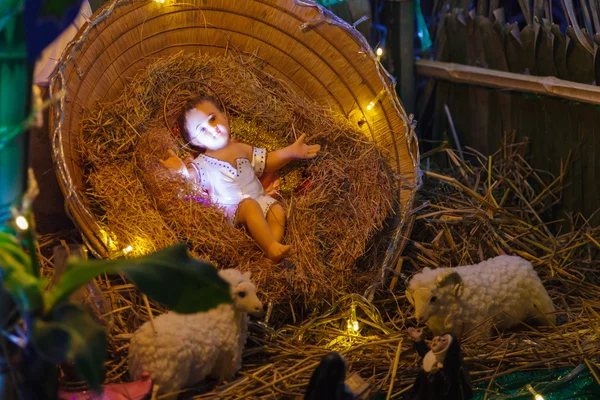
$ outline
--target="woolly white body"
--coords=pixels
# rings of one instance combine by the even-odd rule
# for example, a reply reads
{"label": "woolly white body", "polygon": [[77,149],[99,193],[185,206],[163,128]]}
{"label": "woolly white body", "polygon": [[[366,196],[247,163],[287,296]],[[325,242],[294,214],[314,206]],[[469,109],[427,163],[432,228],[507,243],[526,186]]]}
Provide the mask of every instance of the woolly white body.
{"label": "woolly white body", "polygon": [[535,318],[541,323],[554,322],[554,307],[548,294],[530,262],[520,257],[503,255],[485,261],[480,264],[453,268],[440,268],[433,270],[426,268],[412,278],[407,291],[407,295],[415,307],[415,315],[418,321],[425,322],[435,336],[451,332],[459,337],[463,334],[476,328],[487,331],[495,326],[500,332],[530,318]]}
{"label": "woolly white body", "polygon": [[[220,276],[231,284],[233,304],[221,305],[207,312],[185,315],[169,312],[154,319],[157,333],[149,321],[143,324],[135,333],[131,340],[129,350],[129,368],[132,379],[136,380],[140,378],[143,372],[148,372],[160,393],[169,393],[195,384],[210,376],[219,379],[231,380],[241,367],[243,352],[247,336],[248,312],[262,312],[262,305],[256,296],[256,287],[248,280],[249,276],[234,270],[224,270],[219,272]],[[242,299],[240,292],[245,292]]]}

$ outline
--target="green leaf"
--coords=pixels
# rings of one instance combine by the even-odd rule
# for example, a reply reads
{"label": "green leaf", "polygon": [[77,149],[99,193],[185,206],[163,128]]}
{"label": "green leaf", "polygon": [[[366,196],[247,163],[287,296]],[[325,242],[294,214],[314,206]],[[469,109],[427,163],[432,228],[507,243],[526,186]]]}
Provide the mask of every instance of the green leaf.
{"label": "green leaf", "polygon": [[5,290],[4,287],[0,287],[0,329],[5,329],[10,325],[14,324],[20,316],[15,305],[13,298],[8,291]]}
{"label": "green leaf", "polygon": [[231,303],[229,284],[218,276],[216,268],[208,263],[199,261],[189,256],[185,245],[179,244],[139,258],[110,260],[79,260],[69,263],[64,274],[48,294],[45,303],[48,311],[54,305],[64,300],[79,287],[104,272],[112,274],[121,272],[152,299],[179,313],[191,313],[209,310],[223,303]]}
{"label": "green leaf", "polygon": [[31,274],[31,265],[28,263],[29,259],[26,253],[8,236],[2,234],[0,237],[0,280],[5,290],[9,292],[18,308],[23,314],[36,312],[42,308],[43,304],[42,290],[44,281],[37,278]]}
{"label": "green leaf", "polygon": [[31,258],[23,249],[16,237],[4,232],[0,232],[0,264],[3,263],[2,259],[3,255],[7,257],[7,261],[12,260],[14,268],[15,267],[24,269],[27,273],[32,273],[33,271],[31,263]]}
{"label": "green leaf", "polygon": [[54,308],[49,320],[34,319],[31,334],[32,341],[40,355],[48,361],[59,364],[67,360],[74,360],[79,375],[95,390],[100,390],[104,377],[104,366],[106,342],[106,335],[104,329],[97,324],[85,310],[74,304],[64,303]]}
{"label": "green leaf", "polygon": [[4,270],[2,279],[5,290],[10,293],[21,314],[35,314],[43,310],[43,281],[36,278],[21,271],[9,271],[7,274]]}
{"label": "green leaf", "polygon": [[8,22],[14,18],[17,14],[23,10],[24,5],[22,0],[2,0],[0,3],[0,31],[1,33]]}

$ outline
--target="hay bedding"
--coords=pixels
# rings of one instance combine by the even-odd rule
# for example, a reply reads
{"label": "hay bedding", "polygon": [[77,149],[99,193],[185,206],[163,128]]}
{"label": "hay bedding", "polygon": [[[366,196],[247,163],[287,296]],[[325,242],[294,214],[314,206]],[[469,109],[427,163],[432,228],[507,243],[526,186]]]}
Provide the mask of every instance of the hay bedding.
{"label": "hay bedding", "polygon": [[[476,393],[486,392],[490,399],[503,390],[493,382],[495,378],[516,371],[540,370],[582,364],[597,371],[600,352],[597,341],[600,330],[600,274],[597,262],[600,250],[600,227],[590,226],[582,216],[573,216],[570,229],[550,230],[547,213],[560,201],[566,170],[557,177],[532,169],[525,159],[527,143],[514,143],[514,137],[489,159],[468,148],[473,161],[465,164],[452,150],[444,150],[452,166],[442,174],[427,172],[420,198],[413,234],[402,263],[388,289],[380,291],[374,304],[368,304],[360,295],[350,294],[339,298],[327,312],[297,324],[284,326],[276,331],[261,323],[250,325],[251,333],[239,378],[230,384],[216,386],[211,382],[185,394],[185,398],[209,399],[214,398],[240,399],[245,398],[295,398],[302,394],[312,372],[322,356],[331,350],[338,350],[348,359],[351,372],[356,372],[375,389],[398,399],[410,388],[420,364],[405,329],[415,325],[412,309],[404,295],[405,278],[425,266],[433,267],[469,263],[502,253],[519,254],[533,262],[558,310],[558,326],[518,330],[490,339],[468,336],[462,347],[475,384],[487,381]],[[152,306],[147,307],[131,285],[102,279],[101,284],[113,307],[114,324],[109,340],[108,382],[128,381],[126,363],[128,339],[135,327],[149,318],[148,311],[151,307],[154,314],[163,311]],[[353,304],[361,328],[359,336],[350,334],[346,328]],[[66,374],[62,385],[75,388],[81,386],[73,375]],[[55,237],[40,240],[43,254],[55,241]],[[52,260],[45,259],[45,272],[50,273]]]}
{"label": "hay bedding", "polygon": [[[192,55],[184,56],[180,54],[157,60],[128,84],[120,97],[111,103],[100,105],[83,120],[82,146],[87,178],[86,195],[115,255],[128,245],[133,247],[132,255],[150,252],[178,241],[186,241],[194,256],[210,261],[223,268],[234,267],[252,271],[261,291],[269,301],[299,303],[308,308],[330,303],[338,294],[364,290],[375,277],[377,255],[356,267],[356,260],[367,252],[374,254],[386,245],[386,240],[373,240],[393,213],[397,189],[382,151],[369,141],[346,119],[298,94],[267,73],[261,59],[229,50],[226,56]],[[228,112],[232,132],[236,139],[272,151],[290,144],[304,132],[308,142],[321,144],[323,153],[311,161],[295,161],[282,170],[281,202],[288,211],[285,243],[292,244],[297,253],[282,265],[270,262],[243,230],[229,226],[219,210],[198,198],[193,186],[166,170],[157,160],[166,158],[168,148],[175,150],[182,158],[195,155],[189,148],[185,148],[176,132],[176,121],[182,105],[191,97],[202,93],[213,94],[203,84],[218,93]]]}

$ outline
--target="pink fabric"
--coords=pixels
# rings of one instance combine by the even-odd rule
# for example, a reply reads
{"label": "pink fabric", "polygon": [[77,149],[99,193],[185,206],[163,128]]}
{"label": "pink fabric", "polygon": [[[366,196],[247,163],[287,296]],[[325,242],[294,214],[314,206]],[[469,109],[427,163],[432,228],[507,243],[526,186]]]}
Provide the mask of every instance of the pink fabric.
{"label": "pink fabric", "polygon": [[144,373],[141,379],[137,381],[129,383],[104,385],[102,395],[91,391],[75,392],[71,392],[59,391],[58,396],[60,400],[142,400],[146,395],[150,393],[152,386],[152,381],[147,373]]}

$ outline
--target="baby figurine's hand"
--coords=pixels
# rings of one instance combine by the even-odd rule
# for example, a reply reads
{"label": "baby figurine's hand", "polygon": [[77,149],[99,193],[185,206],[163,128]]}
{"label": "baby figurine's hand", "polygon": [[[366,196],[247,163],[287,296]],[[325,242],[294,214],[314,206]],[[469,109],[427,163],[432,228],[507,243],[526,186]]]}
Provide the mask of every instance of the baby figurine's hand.
{"label": "baby figurine's hand", "polygon": [[304,143],[304,140],[306,135],[302,134],[296,141],[292,146],[294,151],[295,157],[301,159],[308,159],[316,157],[321,146],[317,144],[313,145],[308,145]]}
{"label": "baby figurine's hand", "polygon": [[189,173],[185,164],[172,150],[168,150],[170,156],[165,160],[159,160],[162,165],[183,175],[183,176],[188,177]]}
{"label": "baby figurine's hand", "polygon": [[409,327],[408,330],[408,334],[414,341],[418,342],[422,339],[423,331],[424,330],[420,329],[418,330],[412,327]]}

